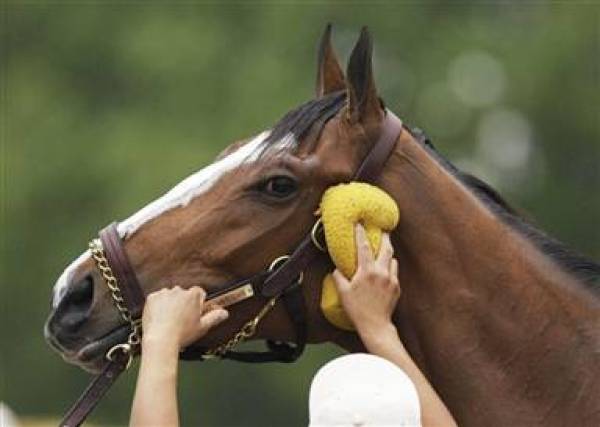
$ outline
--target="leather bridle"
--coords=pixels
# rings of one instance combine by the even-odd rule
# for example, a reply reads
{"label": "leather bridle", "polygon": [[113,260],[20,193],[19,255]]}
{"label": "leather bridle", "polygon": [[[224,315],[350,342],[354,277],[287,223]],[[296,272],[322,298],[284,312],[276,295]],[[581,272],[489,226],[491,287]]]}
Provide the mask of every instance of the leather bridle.
{"label": "leather bridle", "polygon": [[[252,296],[257,296],[266,300],[266,304],[254,318],[245,323],[240,331],[228,342],[214,349],[192,346],[182,351],[181,358],[185,360],[201,360],[218,357],[240,361],[258,363],[277,361],[282,362],[293,362],[301,355],[305,347],[307,337],[306,306],[301,287],[303,273],[324,251],[324,244],[320,239],[321,225],[319,220],[291,254],[276,258],[267,269],[253,276],[224,285],[217,290],[208,293],[207,300],[232,297],[239,300]],[[108,361],[101,373],[97,375],[61,421],[61,426],[79,426],[86,418],[116,379],[129,365],[133,357],[141,351],[141,316],[145,300],[143,292],[118,232],[115,222],[99,232],[99,238],[90,242],[90,249],[95,263],[110,291],[113,302],[124,321],[129,324],[130,332],[127,342],[115,345],[106,354]],[[284,342],[267,340],[268,352],[233,352],[233,348],[237,343],[254,335],[259,322],[280,299],[295,329],[295,344]],[[402,121],[390,111],[386,111],[379,137],[354,175],[353,180],[374,183],[393,150],[403,128]]]}

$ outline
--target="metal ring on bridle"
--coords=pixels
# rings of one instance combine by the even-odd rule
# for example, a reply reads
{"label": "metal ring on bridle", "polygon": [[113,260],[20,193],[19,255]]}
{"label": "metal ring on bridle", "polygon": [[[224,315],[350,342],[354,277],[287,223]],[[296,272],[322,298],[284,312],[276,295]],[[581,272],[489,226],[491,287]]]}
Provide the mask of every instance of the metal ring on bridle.
{"label": "metal ring on bridle", "polygon": [[[276,295],[270,299],[262,308],[254,318],[246,322],[234,336],[228,341],[214,348],[208,350],[202,355],[202,359],[207,360],[223,356],[229,352],[240,343],[253,337],[261,320],[266,316],[275,305],[280,295]],[[286,262],[291,257],[288,255],[283,255],[273,260],[267,270],[270,273],[274,271]],[[302,271],[297,278],[296,285],[298,285],[302,283],[304,277]]]}
{"label": "metal ring on bridle", "polygon": [[317,248],[323,252],[327,252],[326,245],[326,243],[320,241],[318,235],[319,233],[324,237],[321,217],[319,217],[313,226],[310,233],[311,239],[313,243]]}
{"label": "metal ring on bridle", "polygon": [[[272,272],[274,271],[286,262],[290,257],[290,255],[283,255],[273,260],[268,268],[268,272]],[[304,272],[301,271],[298,276],[296,284],[300,284],[303,282],[304,276]]]}
{"label": "metal ring on bridle", "polygon": [[127,370],[131,364],[133,358],[132,353],[132,346],[128,343],[122,343],[114,346],[110,348],[106,355],[106,359],[112,362],[116,362],[115,358],[117,350],[128,358],[126,365]]}
{"label": "metal ring on bridle", "polygon": [[288,255],[284,255],[274,259],[271,263],[268,268],[268,272],[272,272],[290,258],[290,256]]}

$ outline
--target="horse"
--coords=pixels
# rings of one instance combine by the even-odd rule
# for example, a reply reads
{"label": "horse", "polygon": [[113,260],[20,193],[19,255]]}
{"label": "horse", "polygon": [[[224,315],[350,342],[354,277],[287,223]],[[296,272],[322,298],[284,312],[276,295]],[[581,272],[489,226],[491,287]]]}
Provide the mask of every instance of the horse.
{"label": "horse", "polygon": [[[444,158],[427,138],[405,129],[401,132],[376,184],[394,198],[401,210],[401,222],[392,235],[403,294],[392,318],[408,351],[462,426],[546,425],[600,425],[600,265],[566,247],[528,222],[485,182],[462,171]],[[315,98],[290,111],[272,127],[258,135],[232,143],[210,164],[119,224],[117,230],[145,295],[165,287],[202,285],[208,292],[217,291],[220,284],[261,271],[274,259],[293,250],[315,221],[315,212],[325,188],[348,181],[381,132],[381,124],[387,113],[376,87],[372,66],[372,42],[368,30],[363,27],[344,74],[334,51],[328,25],[319,45]],[[105,365],[106,350],[124,338],[124,322],[114,308],[110,293],[88,250],[65,268],[54,289],[52,310],[45,326],[45,337],[64,359],[94,373]],[[332,267],[325,254],[304,271],[302,294],[306,304],[306,330],[309,343],[331,342],[351,352],[365,351],[357,335],[331,326],[319,309],[322,278]],[[260,310],[265,301],[255,296],[230,306],[230,319],[201,340],[206,347],[220,346]],[[293,342],[296,333],[283,305],[277,302],[258,327],[254,338]]]}

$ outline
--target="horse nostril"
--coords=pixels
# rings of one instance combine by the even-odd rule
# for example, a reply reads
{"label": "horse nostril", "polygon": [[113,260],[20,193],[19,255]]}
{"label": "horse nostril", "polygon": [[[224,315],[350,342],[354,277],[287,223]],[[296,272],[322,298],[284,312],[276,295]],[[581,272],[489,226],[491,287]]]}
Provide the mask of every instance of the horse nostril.
{"label": "horse nostril", "polygon": [[78,305],[84,305],[89,306],[93,298],[93,282],[92,277],[88,275],[82,280],[73,286],[71,290],[72,291],[67,294],[67,298],[70,298],[71,304]]}
{"label": "horse nostril", "polygon": [[85,278],[71,286],[60,303],[59,309],[62,313],[60,320],[61,327],[72,330],[79,326],[87,320],[93,301],[93,279],[88,274]]}

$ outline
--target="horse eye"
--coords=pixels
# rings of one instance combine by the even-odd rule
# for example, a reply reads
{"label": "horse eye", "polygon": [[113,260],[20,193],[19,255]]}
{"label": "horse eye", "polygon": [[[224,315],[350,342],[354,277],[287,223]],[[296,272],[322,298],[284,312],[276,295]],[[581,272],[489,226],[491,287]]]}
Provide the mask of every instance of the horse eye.
{"label": "horse eye", "polygon": [[296,192],[297,188],[297,184],[295,180],[290,177],[286,176],[277,176],[268,179],[264,181],[261,187],[261,191],[267,195],[271,197],[280,198],[285,198],[291,195]]}

